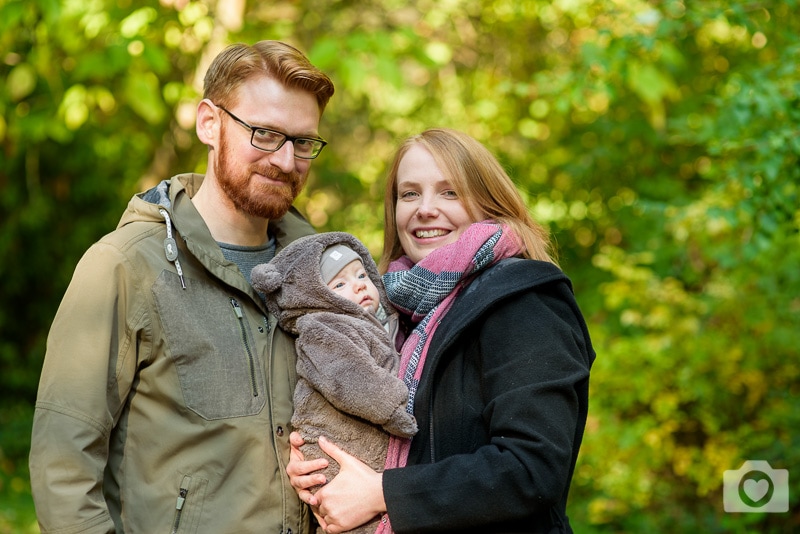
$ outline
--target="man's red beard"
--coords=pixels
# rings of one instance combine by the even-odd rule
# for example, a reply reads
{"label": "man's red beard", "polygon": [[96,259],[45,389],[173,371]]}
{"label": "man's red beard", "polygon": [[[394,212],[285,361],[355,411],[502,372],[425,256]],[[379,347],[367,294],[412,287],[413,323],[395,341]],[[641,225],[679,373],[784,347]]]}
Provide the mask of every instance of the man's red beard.
{"label": "man's red beard", "polygon": [[[306,177],[296,172],[284,173],[275,167],[266,164],[256,165],[249,165],[242,171],[233,163],[223,131],[220,143],[219,156],[215,162],[214,167],[215,176],[220,186],[236,209],[250,216],[263,218],[271,220],[279,219],[288,212],[293,202],[304,186]],[[260,183],[253,183],[252,176],[258,174],[283,183],[279,185]]]}

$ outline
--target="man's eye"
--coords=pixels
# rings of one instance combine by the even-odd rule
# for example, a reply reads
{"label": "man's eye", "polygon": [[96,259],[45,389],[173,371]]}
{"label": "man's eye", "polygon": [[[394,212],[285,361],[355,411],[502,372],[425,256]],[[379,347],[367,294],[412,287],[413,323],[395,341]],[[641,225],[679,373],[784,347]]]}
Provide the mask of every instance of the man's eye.
{"label": "man's eye", "polygon": [[283,137],[283,135],[279,133],[264,129],[257,129],[254,134],[257,139],[261,141],[268,142],[276,142],[280,141]]}

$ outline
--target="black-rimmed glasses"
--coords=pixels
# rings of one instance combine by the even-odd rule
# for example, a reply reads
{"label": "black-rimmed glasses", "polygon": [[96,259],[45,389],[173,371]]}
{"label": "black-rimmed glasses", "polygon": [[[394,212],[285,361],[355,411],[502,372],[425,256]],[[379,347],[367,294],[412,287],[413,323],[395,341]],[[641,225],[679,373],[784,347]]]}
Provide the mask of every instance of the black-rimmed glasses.
{"label": "black-rimmed glasses", "polygon": [[251,130],[251,145],[260,150],[267,152],[274,152],[280,149],[284,145],[286,141],[290,141],[293,145],[294,151],[294,157],[302,159],[315,159],[327,143],[325,140],[318,138],[296,137],[290,136],[282,132],[262,127],[252,126],[232,113],[228,110],[221,106],[216,105],[221,109],[227,113],[232,119],[245,128]]}

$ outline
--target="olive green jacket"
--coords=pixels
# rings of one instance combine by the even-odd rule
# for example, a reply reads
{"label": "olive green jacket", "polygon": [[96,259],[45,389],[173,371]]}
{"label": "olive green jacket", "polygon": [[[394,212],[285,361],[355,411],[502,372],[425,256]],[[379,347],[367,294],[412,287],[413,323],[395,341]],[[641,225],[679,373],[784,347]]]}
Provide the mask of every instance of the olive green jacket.
{"label": "olive green jacket", "polygon": [[[309,514],[290,485],[284,470],[288,459],[292,396],[296,382],[294,340],[276,327],[276,322],[235,264],[226,260],[190,199],[202,182],[203,175],[182,174],[132,199],[116,230],[92,246],[80,261],[52,325],[35,409],[30,460],[31,482],[38,519],[43,533],[256,533],[293,534],[309,532]],[[269,226],[280,249],[292,240],[315,231],[295,210]]]}

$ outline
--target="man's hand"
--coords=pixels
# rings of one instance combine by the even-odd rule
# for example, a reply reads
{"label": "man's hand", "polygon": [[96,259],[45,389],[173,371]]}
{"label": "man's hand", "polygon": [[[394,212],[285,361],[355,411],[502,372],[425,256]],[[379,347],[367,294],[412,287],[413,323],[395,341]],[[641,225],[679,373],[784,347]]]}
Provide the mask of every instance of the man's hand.
{"label": "man's hand", "polygon": [[318,499],[311,493],[310,488],[323,485],[327,483],[325,475],[321,473],[314,473],[328,466],[328,460],[323,458],[306,461],[299,447],[303,445],[304,441],[298,432],[292,432],[290,435],[290,442],[291,446],[290,455],[290,460],[286,467],[286,471],[290,479],[290,483],[295,489],[302,501],[313,507],[319,506]]}

